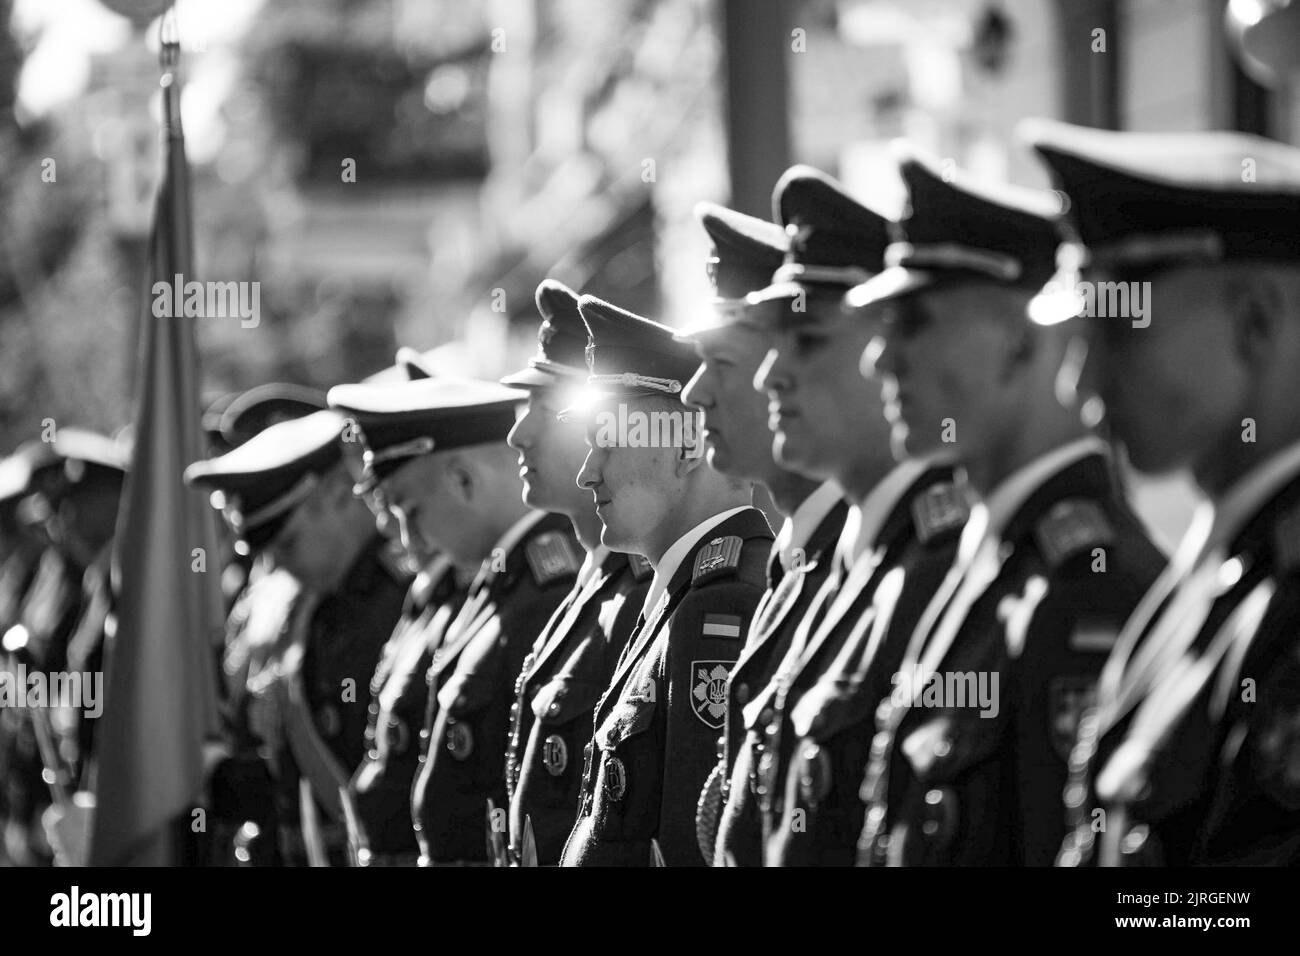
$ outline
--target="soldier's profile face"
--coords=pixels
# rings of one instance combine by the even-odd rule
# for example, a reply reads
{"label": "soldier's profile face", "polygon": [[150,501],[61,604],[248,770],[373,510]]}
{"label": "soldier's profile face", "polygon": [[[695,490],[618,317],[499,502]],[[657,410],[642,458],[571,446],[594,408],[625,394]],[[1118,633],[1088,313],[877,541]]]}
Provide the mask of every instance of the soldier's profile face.
{"label": "soldier's profile face", "polygon": [[572,403],[571,390],[558,388],[530,389],[528,400],[521,407],[521,413],[506,440],[518,454],[525,503],[536,509],[571,514],[592,509],[591,498],[574,481],[587,455],[583,423],[579,420],[559,421],[558,412]]}
{"label": "soldier's profile face", "polygon": [[784,467],[819,479],[841,478],[863,460],[888,455],[888,426],[884,418],[878,385],[864,380],[858,369],[860,355],[872,336],[872,325],[840,306],[838,299],[808,299],[806,306],[812,315],[785,327],[773,338],[773,346],[753,383],[766,394],[775,457]]}
{"label": "soldier's profile face", "polygon": [[1000,413],[996,409],[998,391],[997,370],[1001,367],[1003,340],[1001,322],[983,313],[972,292],[959,288],[921,292],[873,306],[878,319],[878,339],[872,343],[872,370],[880,385],[885,415],[894,428],[894,445],[912,457],[944,450],[964,455],[982,448],[987,430]]}
{"label": "soldier's profile face", "polygon": [[603,406],[587,423],[586,438],[589,451],[577,479],[579,485],[591,494],[602,525],[601,542],[613,550],[644,554],[644,544],[656,530],[671,522],[674,511],[678,506],[683,485],[676,473],[676,464],[682,452],[682,448],[629,440],[627,435],[612,435],[605,425],[614,420],[636,421],[638,416],[667,410],[673,403],[650,400],[629,399]]}
{"label": "soldier's profile face", "polygon": [[438,494],[442,481],[441,470],[433,455],[424,455],[405,462],[381,480],[381,486],[390,510],[397,519],[403,546],[421,562],[429,560],[438,550],[445,550],[444,543],[448,528],[445,518],[447,512],[456,510],[448,507],[447,496]]}
{"label": "soldier's profile face", "polygon": [[757,329],[733,327],[702,335],[695,341],[703,363],[682,394],[683,401],[702,410],[708,464],[717,471],[738,478],[762,481],[770,477],[774,468],[765,397],[753,388],[754,376],[768,349],[772,336]]}
{"label": "soldier's profile face", "polygon": [[1103,400],[1105,427],[1110,436],[1123,444],[1135,469],[1155,475],[1203,460],[1225,435],[1239,433],[1249,372],[1235,360],[1237,349],[1231,324],[1223,313],[1232,306],[1223,282],[1212,270],[1188,268],[1157,273],[1151,278],[1150,321],[1139,327],[1126,317],[1084,317],[1089,349],[1083,382]]}
{"label": "soldier's profile face", "polygon": [[318,486],[288,517],[266,547],[277,565],[283,568],[304,585],[311,587],[327,586],[333,583],[339,549],[334,547],[334,537],[339,526],[332,518],[324,486]]}

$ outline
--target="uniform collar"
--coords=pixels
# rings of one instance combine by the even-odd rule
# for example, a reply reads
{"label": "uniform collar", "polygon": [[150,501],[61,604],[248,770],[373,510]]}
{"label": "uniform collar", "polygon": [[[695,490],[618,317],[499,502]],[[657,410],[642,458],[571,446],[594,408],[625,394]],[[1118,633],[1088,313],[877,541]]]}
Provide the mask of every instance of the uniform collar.
{"label": "uniform collar", "polygon": [[1213,506],[1213,524],[1209,534],[1209,545],[1225,546],[1235,539],[1257,513],[1291,480],[1300,474],[1300,441],[1274,455],[1246,474],[1227,490]]}
{"label": "uniform collar", "polygon": [[773,544],[773,553],[778,555],[782,570],[788,572],[793,564],[795,552],[804,550],[816,529],[843,497],[843,491],[836,483],[827,481],[812,491],[797,507],[792,515],[785,520]]}
{"label": "uniform collar", "polygon": [[862,554],[875,547],[882,530],[903,497],[927,471],[936,465],[938,459],[928,457],[907,459],[892,468],[851,511],[842,534],[841,547],[846,566],[850,565]]}
{"label": "uniform collar", "polygon": [[530,510],[509,527],[500,537],[483,561],[475,581],[484,581],[493,577],[493,569],[496,565],[494,555],[509,555],[512,551],[536,525],[546,517],[549,512]]}
{"label": "uniform collar", "polygon": [[695,545],[712,529],[728,519],[749,509],[747,505],[725,510],[706,519],[677,539],[664,554],[656,566],[654,575],[643,605],[643,613],[648,619],[651,611],[665,592],[676,571]]}
{"label": "uniform collar", "polygon": [[605,564],[612,554],[608,547],[602,544],[598,544],[595,548],[588,552],[578,573],[574,590],[579,591],[597,574],[601,573],[605,568]]}
{"label": "uniform collar", "polygon": [[506,554],[510,553],[531,530],[539,522],[546,516],[547,512],[536,510],[530,510],[505,531],[492,550],[498,552]]}
{"label": "uniform collar", "polygon": [[984,499],[987,516],[986,533],[1000,536],[1021,509],[1035,492],[1052,478],[1077,462],[1091,455],[1107,455],[1107,448],[1103,441],[1095,436],[1088,436],[1068,443],[1042,455],[1015,471],[995,487]]}

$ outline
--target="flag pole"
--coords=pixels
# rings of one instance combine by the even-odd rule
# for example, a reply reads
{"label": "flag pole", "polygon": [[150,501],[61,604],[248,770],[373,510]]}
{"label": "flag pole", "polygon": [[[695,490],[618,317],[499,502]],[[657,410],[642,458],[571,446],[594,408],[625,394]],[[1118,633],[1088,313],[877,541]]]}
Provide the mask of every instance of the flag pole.
{"label": "flag pole", "polygon": [[152,300],[156,287],[167,289],[191,276],[193,265],[192,221],[179,96],[180,45],[174,6],[170,4],[159,25],[162,107],[162,176],[157,195],[141,308],[140,345],[134,416],[136,435],[115,538],[115,600],[118,625],[112,642],[106,645],[105,700],[95,755],[95,794],[89,858],[92,865],[163,865],[184,860],[182,831],[203,833],[204,747],[218,731],[215,637],[221,630],[223,612],[217,573],[209,573],[207,561],[218,561],[215,517],[200,493],[183,485],[183,469],[202,455],[195,320],[191,317],[154,315]]}

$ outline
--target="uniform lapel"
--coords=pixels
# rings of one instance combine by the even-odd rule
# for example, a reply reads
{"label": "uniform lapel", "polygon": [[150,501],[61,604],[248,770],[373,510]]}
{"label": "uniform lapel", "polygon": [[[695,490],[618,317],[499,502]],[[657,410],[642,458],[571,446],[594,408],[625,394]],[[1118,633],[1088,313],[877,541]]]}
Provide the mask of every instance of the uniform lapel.
{"label": "uniform lapel", "polygon": [[548,627],[543,640],[538,641],[538,653],[525,676],[525,681],[543,668],[565,643],[563,639],[555,640],[556,635],[567,636],[577,619],[590,602],[600,594],[613,576],[613,570],[608,562],[587,581],[580,590],[573,591],[551,620],[555,626]]}

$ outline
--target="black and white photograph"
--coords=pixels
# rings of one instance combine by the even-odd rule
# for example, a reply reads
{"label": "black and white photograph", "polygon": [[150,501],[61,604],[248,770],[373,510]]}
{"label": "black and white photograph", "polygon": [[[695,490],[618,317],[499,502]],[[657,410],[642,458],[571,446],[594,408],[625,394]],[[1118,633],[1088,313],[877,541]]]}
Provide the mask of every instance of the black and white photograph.
{"label": "black and white photograph", "polygon": [[[318,911],[398,894],[501,898],[614,891],[577,874],[477,885],[471,868],[696,868],[929,868],[931,876],[819,874],[804,887],[941,917],[949,894],[995,921],[997,908],[1122,937],[1147,929],[1227,935],[1277,925],[1251,882],[1300,863],[1300,0],[0,0],[0,869],[35,896],[0,911],[16,927],[103,929],[120,940],[243,920],[159,894],[314,893]],[[675,883],[724,926],[723,873]],[[227,873],[268,868],[368,869],[369,876]],[[745,882],[772,903],[794,888],[774,873]],[[455,867],[458,875],[377,873]]]}

